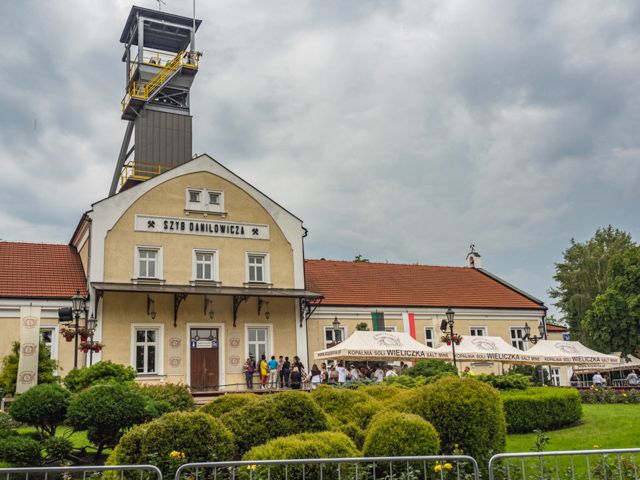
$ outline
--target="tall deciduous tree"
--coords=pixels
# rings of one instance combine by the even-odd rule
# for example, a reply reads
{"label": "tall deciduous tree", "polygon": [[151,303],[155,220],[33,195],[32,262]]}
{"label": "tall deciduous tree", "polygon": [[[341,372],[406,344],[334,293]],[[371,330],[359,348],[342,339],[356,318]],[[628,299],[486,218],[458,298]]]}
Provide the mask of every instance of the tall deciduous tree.
{"label": "tall deciduous tree", "polygon": [[597,297],[592,307],[587,313],[583,326],[584,330],[588,331],[595,344],[606,351],[620,351],[623,355],[631,354],[636,355],[640,350],[640,247],[636,246],[628,248],[625,252],[616,255],[611,258],[608,271],[609,285],[605,292]]}
{"label": "tall deciduous tree", "polygon": [[610,226],[598,229],[593,237],[584,243],[578,243],[572,237],[570,247],[563,252],[564,261],[556,264],[556,274],[553,278],[559,285],[555,288],[551,288],[548,292],[551,298],[557,299],[555,305],[564,312],[566,321],[570,329],[571,338],[582,342],[588,345],[593,345],[589,331],[585,331],[582,327],[582,321],[598,295],[604,293],[607,289],[609,280],[607,274],[609,261],[613,255],[624,251],[635,244],[628,233]]}

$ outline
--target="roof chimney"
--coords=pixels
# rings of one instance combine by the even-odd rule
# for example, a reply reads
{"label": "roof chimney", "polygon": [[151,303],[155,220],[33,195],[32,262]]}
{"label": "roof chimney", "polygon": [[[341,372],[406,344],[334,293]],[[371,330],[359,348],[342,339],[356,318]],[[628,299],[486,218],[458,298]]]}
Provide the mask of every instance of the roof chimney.
{"label": "roof chimney", "polygon": [[468,254],[466,258],[467,262],[467,268],[475,268],[479,269],[482,268],[481,262],[481,258],[480,254],[475,251],[475,245],[471,245],[471,250]]}

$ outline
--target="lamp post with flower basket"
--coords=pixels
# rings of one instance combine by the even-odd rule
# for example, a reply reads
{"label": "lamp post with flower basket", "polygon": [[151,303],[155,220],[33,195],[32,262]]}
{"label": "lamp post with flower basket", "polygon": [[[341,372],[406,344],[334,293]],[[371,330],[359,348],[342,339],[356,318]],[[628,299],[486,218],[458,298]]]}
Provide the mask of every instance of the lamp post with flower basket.
{"label": "lamp post with flower basket", "polygon": [[[445,334],[442,338],[447,338],[451,339],[447,341],[447,345],[451,344],[452,347],[453,363],[457,370],[455,350],[455,345],[459,343],[462,337],[454,333],[453,329],[454,325],[454,316],[455,314],[449,305],[446,315],[447,318],[442,320],[441,325],[441,331]],[[447,332],[447,327],[449,327],[449,332]],[[457,341],[454,339],[458,339]]]}

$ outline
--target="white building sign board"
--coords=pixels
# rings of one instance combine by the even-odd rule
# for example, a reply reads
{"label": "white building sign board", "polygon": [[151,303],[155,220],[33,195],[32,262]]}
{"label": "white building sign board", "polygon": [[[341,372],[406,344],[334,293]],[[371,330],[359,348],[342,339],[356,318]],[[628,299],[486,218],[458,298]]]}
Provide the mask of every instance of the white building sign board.
{"label": "white building sign board", "polygon": [[238,222],[217,221],[174,217],[169,217],[145,215],[135,215],[135,231],[148,232],[207,236],[248,239],[269,240],[270,238],[269,225]]}

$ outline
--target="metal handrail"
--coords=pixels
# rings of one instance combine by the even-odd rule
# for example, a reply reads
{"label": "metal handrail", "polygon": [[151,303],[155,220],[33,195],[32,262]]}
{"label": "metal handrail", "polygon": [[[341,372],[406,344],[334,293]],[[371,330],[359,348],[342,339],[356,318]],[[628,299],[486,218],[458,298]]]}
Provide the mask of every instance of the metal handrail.
{"label": "metal handrail", "polygon": [[[359,464],[368,464],[377,465],[389,463],[391,468],[391,478],[393,478],[393,463],[406,462],[408,470],[411,463],[422,462],[425,467],[425,479],[426,477],[426,462],[436,462],[441,466],[439,479],[444,480],[444,472],[443,463],[457,462],[458,478],[460,480],[460,462],[469,462],[474,470],[474,480],[479,480],[479,469],[476,460],[472,457],[464,455],[438,455],[434,456],[409,456],[387,457],[358,457],[336,458],[310,459],[262,460],[236,461],[189,463],[179,467],[175,475],[175,480],[179,480],[184,471],[190,469],[196,469],[195,479],[199,478],[198,469],[208,469],[231,468],[233,479],[236,468],[247,468],[249,472],[249,478],[253,479],[253,472],[257,467],[266,466],[268,470],[268,478],[271,478],[271,466],[280,466],[303,465],[303,470],[306,465],[320,465],[320,480],[323,478],[322,465],[338,464],[338,473],[340,477],[340,469],[342,464],[355,464],[355,475],[358,479],[358,470]],[[288,470],[285,470],[285,480],[288,478]]]}
{"label": "metal handrail", "polygon": [[[46,480],[48,473],[61,473],[66,474],[74,472],[78,472],[83,473],[82,479],[88,478],[86,474],[90,472],[103,472],[102,478],[105,479],[106,472],[121,471],[120,480],[124,479],[124,472],[131,471],[136,471],[140,470],[140,480],[147,480],[143,475],[143,471],[149,471],[155,473],[158,480],[163,480],[162,473],[159,468],[153,465],[114,465],[112,466],[68,466],[46,467],[36,467],[0,468],[0,476],[5,474],[5,480],[9,480],[11,474],[28,473],[36,474],[41,473],[45,475]],[[67,475],[64,475],[64,478],[71,478]]]}
{"label": "metal handrail", "polygon": [[124,166],[120,176],[120,186],[123,186],[129,178],[133,178],[147,180],[152,178],[174,168],[174,166],[163,165],[159,164],[154,164],[142,162],[131,161]]}

